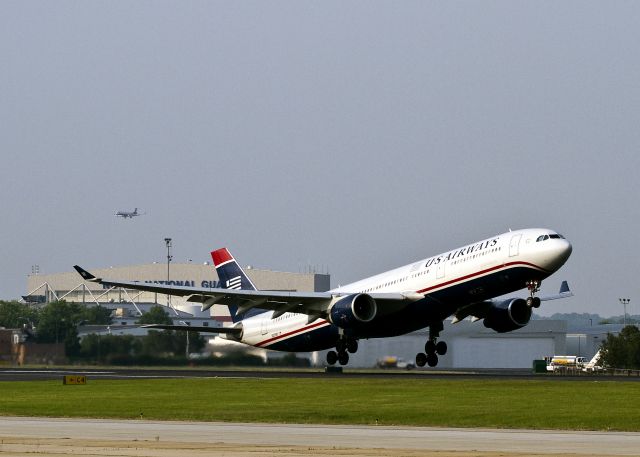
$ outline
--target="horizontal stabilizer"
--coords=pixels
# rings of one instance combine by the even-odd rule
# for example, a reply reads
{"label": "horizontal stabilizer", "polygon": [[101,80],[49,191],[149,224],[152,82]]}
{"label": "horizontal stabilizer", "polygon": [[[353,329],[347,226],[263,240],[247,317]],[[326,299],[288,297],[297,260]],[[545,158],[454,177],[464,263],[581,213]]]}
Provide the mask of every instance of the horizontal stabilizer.
{"label": "horizontal stabilizer", "polygon": [[238,335],[242,333],[242,329],[234,327],[210,327],[198,326],[176,325],[154,324],[146,324],[140,326],[141,328],[154,329],[172,330],[185,331],[204,332],[213,333],[220,333],[227,334]]}

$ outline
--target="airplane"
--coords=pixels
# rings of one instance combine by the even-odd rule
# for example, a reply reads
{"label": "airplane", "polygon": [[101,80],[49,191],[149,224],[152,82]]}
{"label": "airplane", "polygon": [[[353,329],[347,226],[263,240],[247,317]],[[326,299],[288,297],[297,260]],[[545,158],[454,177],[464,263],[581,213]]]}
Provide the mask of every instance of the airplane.
{"label": "airplane", "polygon": [[[359,340],[397,336],[429,327],[429,336],[422,351],[416,355],[416,366],[436,367],[439,356],[447,353],[446,342],[439,339],[444,320],[452,316],[453,324],[469,317],[474,321],[483,319],[484,326],[500,333],[516,330],[529,324],[533,308],[539,307],[542,301],[573,296],[565,280],[558,294],[546,297],[536,296],[542,281],[558,270],[568,259],[572,251],[572,244],[556,231],[542,228],[530,228],[501,234],[324,292],[291,292],[258,290],[225,247],[211,253],[221,286],[217,289],[129,282],[98,278],[78,266],[73,266],[85,280],[105,285],[186,297],[187,301],[201,303],[204,311],[216,304],[228,306],[233,326],[216,328],[176,325],[148,324],[146,328],[183,330],[220,333],[223,337],[256,347],[291,352],[307,352],[330,349],[326,358],[327,365],[347,365],[350,353],[357,352]],[[526,297],[498,298],[525,288],[528,292]]]}
{"label": "airplane", "polygon": [[119,211],[114,214],[118,217],[121,217],[125,219],[127,218],[131,218],[142,215],[144,214],[138,213],[138,208],[135,208],[133,212],[123,211]]}

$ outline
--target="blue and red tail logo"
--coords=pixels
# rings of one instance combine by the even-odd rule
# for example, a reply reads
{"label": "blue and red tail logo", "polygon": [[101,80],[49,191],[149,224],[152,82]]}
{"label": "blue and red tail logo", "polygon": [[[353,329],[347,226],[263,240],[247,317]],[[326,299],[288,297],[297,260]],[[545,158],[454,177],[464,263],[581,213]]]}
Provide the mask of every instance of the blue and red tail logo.
{"label": "blue and red tail logo", "polygon": [[[251,281],[230,253],[225,247],[211,252],[212,257],[219,279],[220,287],[225,289],[246,290],[257,290]],[[230,305],[229,310],[234,323],[246,317],[264,312],[266,310],[253,309],[241,316],[237,315],[237,306]]]}
{"label": "blue and red tail logo", "polygon": [[226,289],[247,290],[256,290],[256,288],[240,267],[229,251],[225,247],[211,252],[212,257],[219,279],[221,287]]}

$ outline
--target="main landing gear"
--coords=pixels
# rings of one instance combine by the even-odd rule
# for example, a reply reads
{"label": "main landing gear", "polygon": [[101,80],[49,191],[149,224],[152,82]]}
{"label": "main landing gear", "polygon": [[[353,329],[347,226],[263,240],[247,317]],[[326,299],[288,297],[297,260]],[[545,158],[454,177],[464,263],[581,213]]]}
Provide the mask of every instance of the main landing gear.
{"label": "main landing gear", "polygon": [[526,284],[529,291],[530,295],[527,299],[527,306],[534,308],[539,308],[541,303],[540,297],[535,297],[535,293],[538,292],[542,281],[533,280],[531,281],[527,281]]}
{"label": "main landing gear", "polygon": [[358,348],[358,341],[354,339],[342,337],[338,341],[336,345],[336,351],[330,351],[327,353],[326,360],[328,365],[334,365],[337,361],[340,365],[344,365],[348,364],[349,358],[349,353],[356,353]]}
{"label": "main landing gear", "polygon": [[440,323],[431,325],[429,328],[429,338],[425,345],[425,353],[418,353],[416,356],[416,365],[420,367],[427,365],[430,367],[435,367],[438,363],[438,355],[445,355],[447,351],[447,344],[443,341],[437,341],[439,334],[443,329],[443,325],[441,321]]}

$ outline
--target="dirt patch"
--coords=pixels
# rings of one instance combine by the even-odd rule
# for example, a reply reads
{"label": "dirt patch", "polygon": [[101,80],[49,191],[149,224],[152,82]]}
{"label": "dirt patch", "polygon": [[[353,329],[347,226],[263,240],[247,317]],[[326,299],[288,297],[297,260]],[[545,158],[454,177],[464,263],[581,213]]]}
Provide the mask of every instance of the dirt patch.
{"label": "dirt patch", "polygon": [[[0,439],[0,455],[29,457],[38,456],[56,456],[65,455],[95,457],[107,456],[138,457],[161,457],[210,456],[239,457],[265,457],[274,455],[292,457],[319,456],[354,457],[372,456],[399,457],[504,457],[508,456],[521,457],[551,457],[557,454],[522,454],[495,452],[481,452],[477,451],[467,452],[389,449],[360,449],[328,447],[277,446],[235,445],[224,443],[194,443],[157,441],[119,441],[115,440],[103,441],[95,440],[36,438],[19,438],[5,437]],[[583,455],[571,454],[575,457],[583,457]],[[561,456],[567,457],[567,453]]]}

